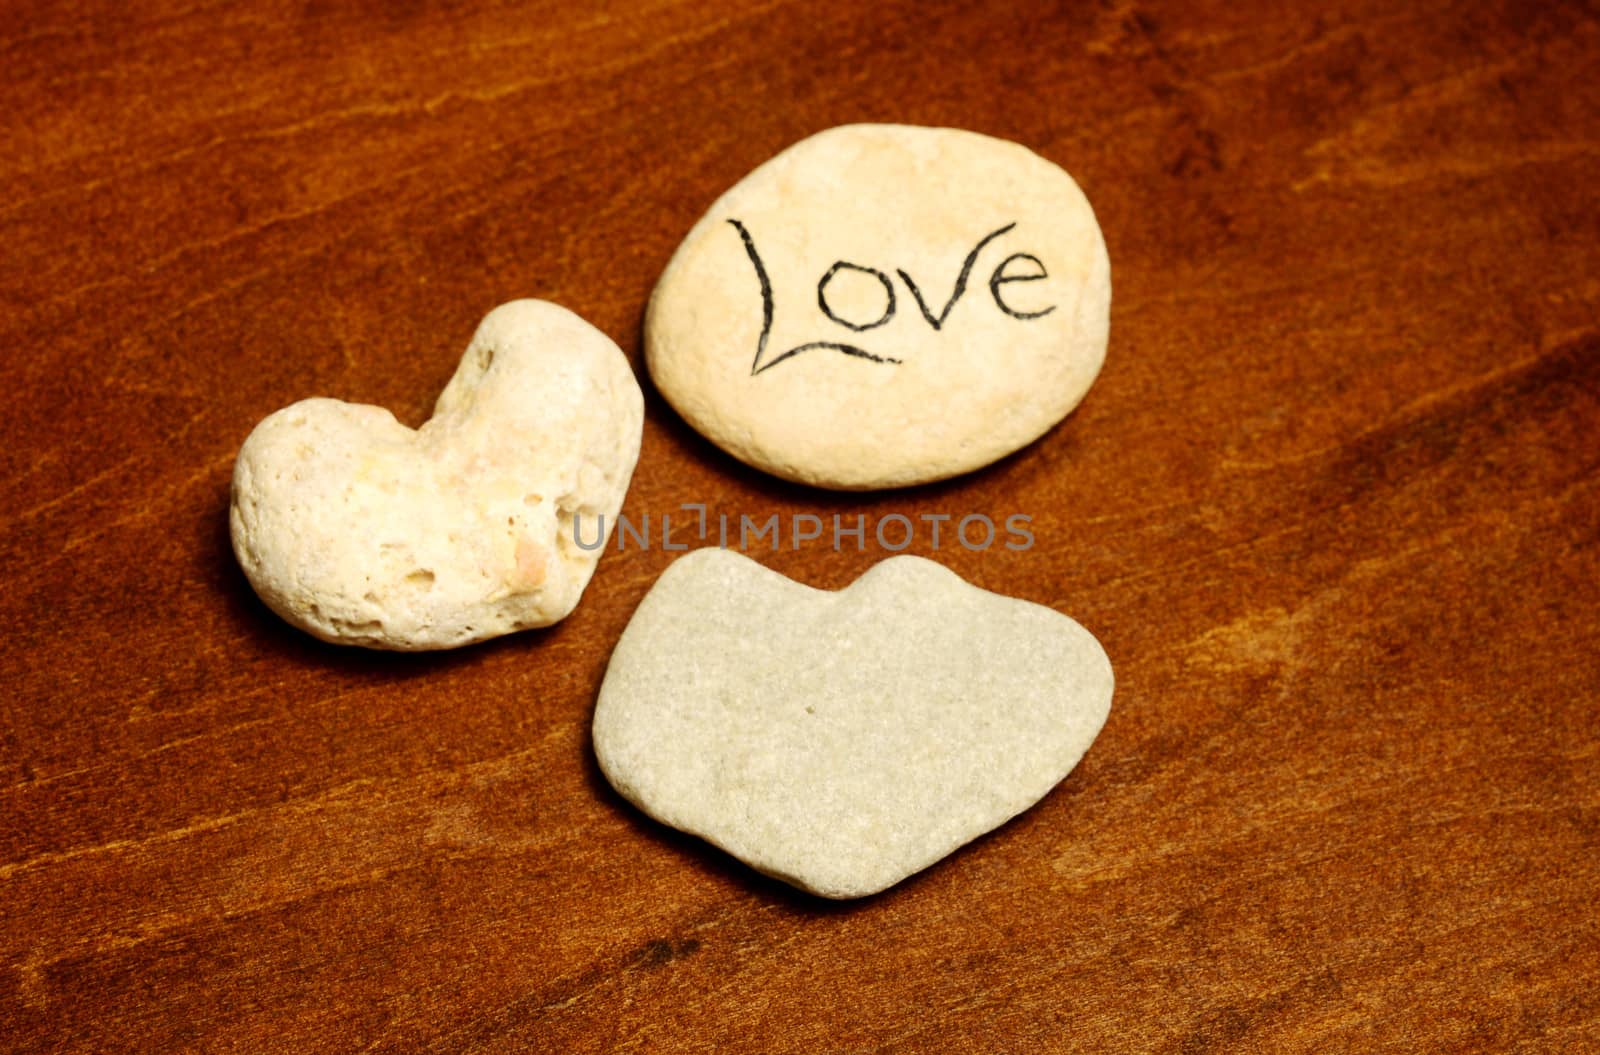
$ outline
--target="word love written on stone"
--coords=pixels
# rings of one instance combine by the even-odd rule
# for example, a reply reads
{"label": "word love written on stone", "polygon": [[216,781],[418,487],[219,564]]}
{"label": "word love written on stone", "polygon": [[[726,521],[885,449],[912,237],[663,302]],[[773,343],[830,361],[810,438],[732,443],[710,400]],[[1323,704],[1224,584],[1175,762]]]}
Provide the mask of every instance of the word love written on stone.
{"label": "word love written on stone", "polygon": [[[897,315],[896,287],[886,272],[840,259],[827,269],[817,282],[817,302],[822,313],[832,322],[853,332],[866,332],[886,325]],[[902,360],[875,354],[858,345],[842,341],[819,340],[802,343],[770,358],[766,353],[775,314],[774,295],[769,275],[751,233],[739,219],[726,221],[737,230],[759,282],[764,317],[751,372],[752,377],[809,350],[825,349],[881,363],[898,364]],[[856,271],[877,279],[884,293],[884,306],[880,316],[869,321],[851,320],[838,314],[828,300],[828,286],[841,271]],[[988,286],[997,309],[1020,321],[1032,321],[1054,312],[1055,305],[1035,311],[1018,310],[1006,302],[1001,287],[1007,283],[1037,281],[1049,277],[1043,262],[1030,253],[1015,252],[1004,258],[992,271]],[[984,248],[1017,227],[1015,221],[986,234],[966,256],[951,294],[941,310],[935,315],[913,277],[901,268],[895,271],[915,300],[923,318],[932,329],[939,332],[964,293],[974,265]],[[1014,271],[1012,265],[1030,266],[1037,270]]]}

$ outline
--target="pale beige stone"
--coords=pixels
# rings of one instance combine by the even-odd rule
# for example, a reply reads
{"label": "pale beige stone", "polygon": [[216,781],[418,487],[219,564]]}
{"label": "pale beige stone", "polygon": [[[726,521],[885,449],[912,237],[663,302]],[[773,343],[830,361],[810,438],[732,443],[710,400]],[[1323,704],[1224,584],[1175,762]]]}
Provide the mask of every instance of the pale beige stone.
{"label": "pale beige stone", "polygon": [[662,822],[704,838],[763,872],[827,898],[859,897],[885,889],[1033,805],[1074,768],[1108,717],[1113,685],[1112,667],[1096,639],[1075,621],[1046,607],[980,590],[935,562],[912,556],[889,557],[841,592],[812,590],[731,551],[708,548],[689,553],[670,566],[640,604],[611,656],[592,723],[600,768],[623,796]]}
{"label": "pale beige stone", "polygon": [[249,435],[235,463],[230,519],[234,552],[257,593],[283,619],[327,641],[401,650],[449,648],[559,621],[574,609],[604,549],[577,546],[572,518],[579,515],[589,536],[614,523],[638,455],[642,424],[642,395],[625,356],[610,339],[576,315],[552,303],[522,299],[486,315],[427,423],[413,431],[382,408],[327,399],[307,399],[267,416]]}
{"label": "pale beige stone", "polygon": [[894,125],[851,125],[809,137],[762,165],[722,196],[688,234],[657,284],[646,317],[648,367],[659,390],[691,425],[735,457],[781,477],[835,489],[869,489],[913,484],[953,476],[983,466],[1037,439],[1077,406],[1102,368],[1109,333],[1110,269],[1105,243],[1088,201],[1067,172],[1023,146],[966,131]]}

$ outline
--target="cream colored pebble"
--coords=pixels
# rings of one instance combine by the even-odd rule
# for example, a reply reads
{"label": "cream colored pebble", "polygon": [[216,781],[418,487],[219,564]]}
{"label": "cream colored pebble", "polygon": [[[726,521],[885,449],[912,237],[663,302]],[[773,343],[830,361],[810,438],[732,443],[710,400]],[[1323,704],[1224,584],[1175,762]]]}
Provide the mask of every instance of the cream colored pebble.
{"label": "cream colored pebble", "polygon": [[922,483],[977,469],[1037,439],[1077,406],[1102,368],[1109,333],[1110,265],[1101,231],[1083,193],[1065,170],[1018,144],[960,130],[892,125],[850,125],[808,137],[757,168],[720,198],[685,237],[653,292],[645,324],[648,365],[658,389],[692,426],[739,459],[781,477],[831,488],[870,489]]}
{"label": "cream colored pebble", "polygon": [[292,624],[327,641],[402,650],[450,648],[561,620],[575,608],[604,547],[585,549],[575,543],[573,518],[580,515],[587,531],[614,524],[638,456],[642,425],[642,395],[625,356],[609,338],[564,307],[523,299],[501,306],[484,318],[426,424],[413,431],[383,408],[320,398],[304,400],[267,416],[246,439],[235,464],[230,515],[233,549],[251,584],[269,607]]}
{"label": "cream colored pebble", "polygon": [[594,746],[602,771],[621,794],[657,820],[704,838],[765,873],[827,898],[871,895],[927,866],[1034,804],[1074,768],[1108,718],[1113,686],[1112,667],[1095,637],[1071,619],[1043,606],[978,589],[935,562],[907,555],[885,559],[844,590],[828,593],[794,582],[735,552],[707,547],[678,558],[644,598],[611,655],[593,719]]}

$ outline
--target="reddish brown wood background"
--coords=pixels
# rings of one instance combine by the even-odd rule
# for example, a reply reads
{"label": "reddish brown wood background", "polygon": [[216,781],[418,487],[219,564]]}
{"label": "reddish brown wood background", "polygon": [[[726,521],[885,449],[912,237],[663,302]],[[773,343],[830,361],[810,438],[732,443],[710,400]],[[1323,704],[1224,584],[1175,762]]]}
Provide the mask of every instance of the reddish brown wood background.
{"label": "reddish brown wood background", "polygon": [[[708,1050],[759,1052],[1600,1051],[1600,79],[1600,15],[1593,4],[1527,2],[1144,3],[401,3],[12,3],[0,13],[0,563],[0,1048],[10,1051],[405,1052]],[[779,484],[734,464],[683,426],[653,392],[629,513],[659,516],[690,500],[730,513],[1029,513],[1038,543],[1029,553],[939,551],[973,582],[1066,610],[1104,640],[1120,681],[1110,723],[1079,769],[1031,813],[883,896],[840,906],[796,894],[629,810],[596,773],[586,728],[609,648],[669,554],[610,554],[577,613],[557,628],[432,658],[326,647],[280,624],[254,598],[227,549],[225,515],[232,455],[258,418],[313,393],[382,404],[420,422],[484,311],[524,294],[568,304],[638,355],[643,303],[674,246],[716,193],[804,134],[856,119],[957,125],[1023,141],[1074,172],[1097,208],[1112,252],[1116,297],[1109,364],[1081,410],[1036,446],[970,478],[904,494],[843,498]],[[808,583],[839,587],[881,556],[810,546],[768,562]]]}

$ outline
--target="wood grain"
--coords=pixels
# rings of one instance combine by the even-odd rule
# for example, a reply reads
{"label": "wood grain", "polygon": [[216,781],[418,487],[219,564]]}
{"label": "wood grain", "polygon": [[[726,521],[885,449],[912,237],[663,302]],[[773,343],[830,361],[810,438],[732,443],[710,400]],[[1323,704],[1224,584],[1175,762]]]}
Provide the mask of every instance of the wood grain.
{"label": "wood grain", "polygon": [[[0,1050],[23,1052],[1034,1052],[1600,1051],[1600,326],[1600,14],[1591,2],[1154,3],[429,3],[22,3],[0,13],[0,343],[0,634]],[[839,497],[784,485],[737,465],[687,429],[653,392],[629,514],[661,516],[692,500],[733,515],[1030,514],[1037,544],[1025,553],[940,548],[937,557],[977,584],[1059,607],[1101,637],[1119,672],[1111,722],[1077,771],[1033,811],[882,896],[845,906],[812,901],[641,817],[609,790],[593,764],[586,725],[610,646],[671,553],[610,553],[578,611],[559,627],[444,656],[375,655],[326,647],[282,625],[256,601],[229,554],[224,513],[233,453],[257,419],[312,393],[382,404],[419,423],[484,311],[517,295],[566,303],[638,355],[642,305],[676,243],[715,196],[766,157],[810,132],[857,119],[955,125],[1019,140],[1072,170],[1095,204],[1110,245],[1117,294],[1108,367],[1080,410],[1037,445],[966,479],[900,494]],[[814,545],[765,557],[786,575],[837,588],[884,554]]]}

